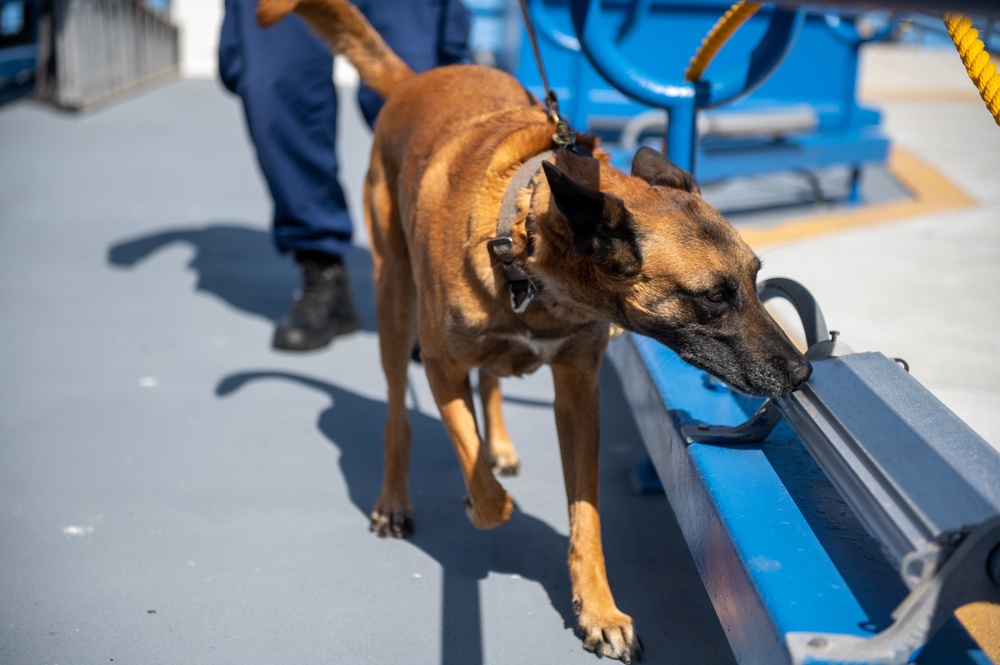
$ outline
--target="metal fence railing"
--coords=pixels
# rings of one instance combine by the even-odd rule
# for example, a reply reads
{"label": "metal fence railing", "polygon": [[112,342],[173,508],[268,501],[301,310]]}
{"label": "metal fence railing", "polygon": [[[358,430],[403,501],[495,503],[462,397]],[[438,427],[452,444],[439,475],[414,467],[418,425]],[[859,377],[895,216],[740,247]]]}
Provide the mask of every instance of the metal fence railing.
{"label": "metal fence railing", "polygon": [[51,0],[50,42],[48,76],[38,94],[59,106],[71,109],[80,109],[107,99],[136,86],[177,72],[179,63],[178,30],[166,17],[150,9],[139,0]]}

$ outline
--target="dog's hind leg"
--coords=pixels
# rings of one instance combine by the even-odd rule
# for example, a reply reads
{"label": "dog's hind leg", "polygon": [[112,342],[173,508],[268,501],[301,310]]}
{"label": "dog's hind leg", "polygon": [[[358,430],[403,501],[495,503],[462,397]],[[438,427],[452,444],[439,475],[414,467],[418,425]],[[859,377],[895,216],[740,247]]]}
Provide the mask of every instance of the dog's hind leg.
{"label": "dog's hind leg", "polygon": [[503,418],[502,409],[502,396],[497,376],[485,369],[480,369],[478,373],[479,381],[479,389],[484,415],[484,434],[488,448],[490,464],[495,474],[503,476],[509,476],[516,475],[519,470],[519,460],[516,449],[512,443]]}
{"label": "dog's hind leg", "polygon": [[555,414],[569,508],[569,568],[573,593],[573,609],[577,615],[584,648],[601,656],[618,659],[628,663],[641,653],[641,645],[635,633],[632,619],[617,608],[608,583],[602,544],[598,496],[599,460],[599,388],[597,380],[598,364],[585,367],[574,364],[554,364],[552,368],[555,387]]}
{"label": "dog's hind leg", "polygon": [[424,356],[424,364],[431,389],[458,458],[464,477],[468,493],[465,503],[466,514],[474,526],[481,529],[495,528],[508,520],[513,511],[513,504],[509,496],[495,478],[491,469],[488,452],[477,430],[468,370],[438,358]]}
{"label": "dog's hind leg", "polygon": [[397,208],[379,162],[374,155],[365,186],[365,215],[371,244],[377,304],[377,318],[381,360],[388,387],[383,483],[381,493],[371,514],[371,530],[381,537],[404,537],[413,531],[413,509],[409,491],[409,471],[412,431],[405,404],[408,365],[416,337],[416,294],[409,255]]}

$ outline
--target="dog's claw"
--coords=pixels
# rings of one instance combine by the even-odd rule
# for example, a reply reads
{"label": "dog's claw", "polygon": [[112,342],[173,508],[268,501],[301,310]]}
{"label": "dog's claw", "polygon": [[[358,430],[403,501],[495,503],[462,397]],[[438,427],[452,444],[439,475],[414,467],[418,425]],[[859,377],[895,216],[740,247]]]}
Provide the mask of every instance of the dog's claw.
{"label": "dog's claw", "polygon": [[391,537],[394,538],[404,538],[412,534],[414,530],[414,525],[412,516],[408,514],[390,513],[387,514],[375,511],[371,514],[370,531],[374,533],[381,538]]}
{"label": "dog's claw", "polygon": [[491,459],[491,468],[495,475],[505,477],[516,476],[519,472],[520,463],[517,458],[511,458],[505,455],[501,455]]}
{"label": "dog's claw", "polygon": [[641,661],[642,644],[635,632],[630,618],[626,615],[619,613],[620,617],[606,626],[592,624],[588,626],[586,621],[581,621],[580,628],[584,638],[583,645],[584,649],[593,653],[600,658],[606,657],[619,660],[629,665],[633,658],[637,661]]}

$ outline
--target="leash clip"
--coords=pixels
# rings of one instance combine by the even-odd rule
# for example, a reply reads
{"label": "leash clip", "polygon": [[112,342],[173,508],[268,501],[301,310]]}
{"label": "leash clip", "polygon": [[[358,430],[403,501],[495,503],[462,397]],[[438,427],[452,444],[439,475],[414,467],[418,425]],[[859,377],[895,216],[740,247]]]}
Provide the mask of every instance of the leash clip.
{"label": "leash clip", "polygon": [[561,146],[574,146],[576,142],[576,134],[566,123],[560,120],[557,124],[557,132],[551,137],[554,144]]}
{"label": "leash clip", "polygon": [[524,280],[514,281],[510,282],[510,301],[513,311],[518,314],[522,314],[533,301],[537,294],[537,290],[533,282],[529,278]]}
{"label": "leash clip", "polygon": [[556,131],[552,138],[553,143],[561,147],[572,146],[576,144],[576,134],[563,119],[559,116],[559,107],[558,96],[554,90],[549,90],[546,95],[545,104],[547,108],[549,121],[556,125]]}
{"label": "leash clip", "polygon": [[513,263],[513,237],[503,236],[488,240],[487,246],[492,256],[503,264],[504,274],[509,286],[509,293],[511,306],[514,312],[518,314],[523,313],[535,298],[538,292],[537,288],[528,275],[518,266]]}

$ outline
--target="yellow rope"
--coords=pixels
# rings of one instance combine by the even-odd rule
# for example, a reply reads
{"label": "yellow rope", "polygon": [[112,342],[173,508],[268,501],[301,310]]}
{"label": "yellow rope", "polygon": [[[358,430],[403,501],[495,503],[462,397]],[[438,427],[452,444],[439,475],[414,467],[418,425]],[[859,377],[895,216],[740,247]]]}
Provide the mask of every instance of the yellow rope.
{"label": "yellow rope", "polygon": [[714,26],[702,42],[698,50],[692,58],[685,73],[685,80],[691,82],[700,80],[707,68],[723,45],[727,42],[735,31],[762,7],[763,3],[749,2],[745,0],[740,0],[729,9],[726,13]]}
{"label": "yellow rope", "polygon": [[964,15],[953,13],[944,14],[944,21],[948,31],[971,78],[975,84],[988,109],[1000,126],[1000,77],[997,73],[997,67],[990,62],[990,57],[978,35],[978,31],[974,28],[971,19]]}
{"label": "yellow rope", "polygon": [[[969,18],[960,14],[949,13],[944,15],[944,21],[970,77],[974,82],[995,121],[1000,125],[1000,76],[997,72],[997,67],[990,62],[990,57]],[[685,80],[692,82],[700,80],[708,66],[737,29],[759,10],[763,3],[750,2],[738,0],[712,28],[691,60],[685,74]]]}

